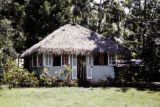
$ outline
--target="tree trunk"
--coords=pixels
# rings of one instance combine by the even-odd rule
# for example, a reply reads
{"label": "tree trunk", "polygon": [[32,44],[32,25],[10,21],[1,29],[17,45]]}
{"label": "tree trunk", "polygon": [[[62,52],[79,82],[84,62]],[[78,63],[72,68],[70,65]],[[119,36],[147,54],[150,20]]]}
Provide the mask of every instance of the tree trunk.
{"label": "tree trunk", "polygon": [[102,17],[101,8],[102,4],[102,0],[100,0],[99,9],[99,14],[98,27],[98,33],[102,32],[101,31],[101,27]]}

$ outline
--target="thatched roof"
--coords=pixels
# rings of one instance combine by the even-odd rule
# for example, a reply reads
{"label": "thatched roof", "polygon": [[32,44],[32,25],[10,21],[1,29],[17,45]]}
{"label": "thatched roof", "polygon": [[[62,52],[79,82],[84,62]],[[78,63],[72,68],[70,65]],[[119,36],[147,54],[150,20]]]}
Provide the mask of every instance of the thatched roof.
{"label": "thatched roof", "polygon": [[114,42],[109,39],[106,39],[100,35],[88,29],[76,24],[77,25],[67,24],[56,30],[50,34],[38,43],[34,45],[30,48],[25,51],[21,56],[23,57],[31,54],[35,52],[42,53],[51,52],[49,53],[58,54],[63,54],[61,53],[70,54],[90,54],[94,52],[119,52],[121,48],[114,43]]}

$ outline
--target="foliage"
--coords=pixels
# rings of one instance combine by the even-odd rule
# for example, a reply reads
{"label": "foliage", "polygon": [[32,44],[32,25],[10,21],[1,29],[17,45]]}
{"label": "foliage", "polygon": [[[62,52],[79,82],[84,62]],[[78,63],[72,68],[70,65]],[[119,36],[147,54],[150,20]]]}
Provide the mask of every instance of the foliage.
{"label": "foliage", "polygon": [[47,74],[49,73],[44,71],[40,76],[37,80],[37,78],[33,72],[31,73],[26,70],[22,68],[17,67],[17,66],[15,62],[12,58],[9,58],[7,61],[7,62],[5,66],[5,71],[3,81],[5,84],[9,84],[9,88],[22,87],[36,87],[38,86],[43,87],[47,87],[64,86],[77,86],[77,82],[73,80],[71,80],[71,69],[70,67],[66,67],[63,72],[62,71],[59,75],[55,76],[50,76]]}
{"label": "foliage", "polygon": [[44,72],[40,75],[39,80],[39,86],[46,87],[62,86],[70,86],[68,87],[73,86],[77,86],[77,81],[71,79],[71,71],[72,73],[71,68],[70,66],[66,66],[63,71],[59,72],[60,73],[54,76],[49,76],[48,72],[42,71]]}
{"label": "foliage", "polygon": [[[54,78],[52,76],[52,78],[48,76],[47,72],[43,72],[40,76],[39,79],[38,83],[39,81],[39,86],[42,87],[49,87],[53,85],[52,82],[54,82]],[[55,79],[56,79],[56,78],[55,77]]]}
{"label": "foliage", "polygon": [[69,0],[38,0],[40,1],[34,0],[30,0],[28,4],[26,5],[25,12],[26,15],[24,21],[24,31],[27,37],[25,43],[26,47],[28,48],[39,41],[43,39],[43,38],[54,30],[70,22],[71,18],[71,14],[70,10],[71,6],[71,1]]}
{"label": "foliage", "polygon": [[4,77],[2,72],[0,72],[0,87],[3,83],[3,81]]}
{"label": "foliage", "polygon": [[13,49],[13,44],[11,40],[9,39],[12,37],[8,36],[12,34],[11,27],[10,29],[11,25],[11,22],[9,20],[5,19],[4,20],[0,20],[0,67],[3,67],[4,66],[6,62],[8,57],[15,57],[16,53],[14,47]]}
{"label": "foliage", "polygon": [[5,69],[6,69],[4,75],[4,82],[7,84],[9,84],[9,88],[20,87],[34,87],[38,85],[38,80],[34,75],[34,73],[31,73],[26,70],[22,69],[23,68],[18,68],[15,63],[15,61],[9,60],[8,60],[6,64]]}
{"label": "foliage", "polygon": [[160,50],[159,45],[156,45],[155,42],[155,38],[159,38],[160,24],[159,26],[160,19],[159,10],[160,6],[160,2],[157,0],[134,0],[129,0],[123,4],[128,8],[129,12],[126,18],[125,25],[125,29],[127,29],[132,32],[130,35],[124,37],[126,41],[125,45],[127,45],[127,46],[133,54],[135,56],[132,58],[138,58],[143,59],[143,60],[145,67],[144,74],[142,79],[146,81],[160,81],[159,79],[160,71],[159,73],[160,64],[159,66],[160,61],[159,56],[160,56],[159,51]]}
{"label": "foliage", "polygon": [[7,60],[5,65],[4,66],[4,70],[7,72],[11,70],[15,67],[17,66],[16,63],[13,58],[9,57]]}
{"label": "foliage", "polygon": [[136,66],[128,65],[130,66],[115,67],[116,77],[116,82],[118,85],[122,85],[130,83],[134,83],[135,84],[144,82],[145,78],[144,80],[145,76],[145,73],[144,68],[146,67],[142,66]]}
{"label": "foliage", "polygon": [[69,65],[65,67],[64,71],[65,75],[64,82],[63,81],[64,86],[70,86],[68,87],[74,86],[78,86],[78,84],[77,80],[72,80],[72,69],[70,65]]}
{"label": "foliage", "polygon": [[64,67],[64,70],[60,75],[65,78],[63,79],[62,83],[63,81],[62,85],[65,86],[70,86],[68,87],[74,86],[78,86],[78,84],[76,80],[72,80],[72,76],[71,78],[72,73],[72,69],[70,65],[68,65]]}
{"label": "foliage", "polygon": [[[156,44],[155,41],[156,37],[159,37],[154,35],[156,34],[152,34],[152,36],[148,37],[145,46],[143,53],[142,53],[145,65],[146,66],[145,69],[146,73],[145,71],[145,80],[148,81],[160,81],[160,77],[159,79],[160,75],[160,45]],[[147,57],[150,56],[152,57]]]}
{"label": "foliage", "polygon": [[13,48],[17,52],[21,52],[21,51],[24,47],[25,35],[24,37],[23,26],[22,28],[23,24],[23,20],[24,22],[23,18],[25,17],[24,12],[25,5],[23,4],[18,3],[18,0],[2,0],[0,3],[1,6],[2,4],[2,8],[0,10],[0,22],[2,27],[1,28],[1,34],[0,34],[4,39],[5,37],[5,42],[7,43],[3,45],[8,46],[8,44],[11,44],[11,48]]}

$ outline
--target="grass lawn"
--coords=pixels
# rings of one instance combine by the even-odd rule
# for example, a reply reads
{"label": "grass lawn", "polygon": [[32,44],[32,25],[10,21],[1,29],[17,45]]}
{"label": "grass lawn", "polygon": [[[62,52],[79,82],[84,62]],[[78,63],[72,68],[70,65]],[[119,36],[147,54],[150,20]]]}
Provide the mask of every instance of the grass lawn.
{"label": "grass lawn", "polygon": [[58,88],[28,88],[12,89],[10,90],[5,88],[1,89],[0,90],[0,107],[160,107],[160,92],[148,91],[139,91],[133,88],[129,88],[126,90],[121,89],[123,88],[88,88],[70,87],[72,88],[66,87],[60,87]]}

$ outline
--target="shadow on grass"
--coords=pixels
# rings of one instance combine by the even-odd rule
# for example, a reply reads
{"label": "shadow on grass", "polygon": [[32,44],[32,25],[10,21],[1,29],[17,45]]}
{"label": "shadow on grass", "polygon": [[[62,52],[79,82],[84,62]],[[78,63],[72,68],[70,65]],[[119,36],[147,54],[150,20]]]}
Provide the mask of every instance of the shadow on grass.
{"label": "shadow on grass", "polygon": [[133,88],[139,91],[148,91],[148,93],[152,93],[160,91],[160,88],[153,88],[139,87],[117,87],[121,90],[116,90],[119,91],[124,92],[124,93],[128,91],[129,89]]}
{"label": "shadow on grass", "polygon": [[111,86],[107,87],[108,86],[104,87],[103,88],[103,89],[107,89],[115,87],[115,88],[119,88],[121,90],[116,90],[119,91],[124,92],[124,93],[128,91],[129,89],[133,88],[139,91],[148,91],[148,93],[160,92],[160,86],[158,86],[151,84],[142,84],[144,85],[140,84],[132,84],[128,85],[129,84],[120,86],[115,86],[109,87]]}
{"label": "shadow on grass", "polygon": [[157,92],[159,91],[160,93],[160,86],[149,83],[145,83],[141,84],[143,83],[139,84],[140,83],[136,84],[138,83],[134,84],[136,83],[132,84],[134,83],[128,84],[120,84],[116,85],[118,84],[106,85],[95,85],[87,83],[85,82],[87,81],[83,81],[83,84],[79,85],[79,87],[88,88],[101,88],[105,90],[106,89],[115,88],[119,88],[119,89],[115,91],[125,92],[124,93],[128,91],[129,89],[133,88],[139,91],[148,91],[148,93],[152,93]]}

